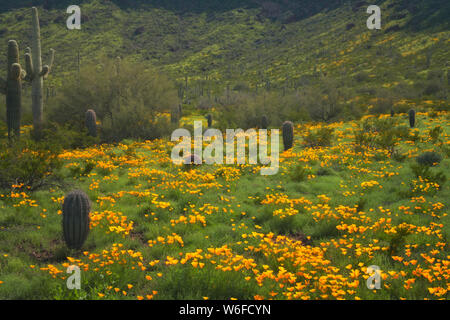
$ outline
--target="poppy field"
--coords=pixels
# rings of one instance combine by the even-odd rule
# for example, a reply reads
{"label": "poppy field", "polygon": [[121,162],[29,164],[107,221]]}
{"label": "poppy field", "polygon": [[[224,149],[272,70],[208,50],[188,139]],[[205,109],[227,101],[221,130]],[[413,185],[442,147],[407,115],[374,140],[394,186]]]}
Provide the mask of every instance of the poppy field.
{"label": "poppy field", "polygon": [[[60,160],[59,183],[41,189],[18,183],[0,193],[0,299],[211,299],[286,299],[305,300],[328,299],[448,299],[450,273],[448,238],[450,234],[448,210],[450,190],[445,178],[449,172],[450,128],[448,111],[417,112],[415,128],[410,128],[407,114],[367,116],[360,120],[331,123],[296,123],[294,127],[294,147],[286,151],[280,150],[280,167],[277,175],[260,176],[261,165],[175,165],[169,156],[175,143],[166,138],[149,141],[124,140],[120,143],[96,145],[82,149],[65,149],[51,156]],[[81,250],[67,249],[62,236],[62,205],[66,194],[75,189],[84,190],[91,202],[89,235]],[[69,266],[79,266],[81,273],[81,289],[72,291],[66,286]],[[379,266],[380,288],[368,289],[369,266]],[[431,163],[418,160],[423,153],[440,154],[438,160]],[[21,157],[32,151],[24,149]]]}

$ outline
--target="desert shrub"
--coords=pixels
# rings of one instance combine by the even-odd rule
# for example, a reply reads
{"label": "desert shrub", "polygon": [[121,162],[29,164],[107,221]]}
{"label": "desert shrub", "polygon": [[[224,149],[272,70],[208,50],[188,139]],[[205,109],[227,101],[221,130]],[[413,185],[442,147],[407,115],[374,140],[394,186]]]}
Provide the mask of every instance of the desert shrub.
{"label": "desert shrub", "polygon": [[434,81],[432,80],[427,83],[423,90],[423,94],[427,96],[435,95],[436,94],[440,92],[442,88],[438,81]]}
{"label": "desert shrub", "polygon": [[26,188],[30,190],[35,190],[49,183],[61,167],[62,163],[58,157],[60,150],[59,146],[51,145],[47,143],[38,143],[23,139],[23,140],[11,146],[4,144],[0,144],[0,188],[11,188],[12,185],[18,185],[22,188]]}
{"label": "desert shrub", "polygon": [[69,124],[62,125],[54,122],[48,122],[45,126],[43,132],[43,140],[44,140],[51,145],[59,147],[63,149],[70,149],[85,148],[91,146],[95,144],[99,141],[96,137],[89,136],[86,128],[82,128],[80,129],[71,127]]}
{"label": "desert shrub", "polygon": [[207,110],[211,109],[212,105],[212,102],[206,97],[204,97],[200,99],[198,103],[197,108],[201,110]]}
{"label": "desert shrub", "polygon": [[304,181],[308,178],[309,170],[307,170],[303,164],[298,164],[298,165],[294,167],[290,174],[291,179],[294,181],[299,182]]}
{"label": "desert shrub", "polygon": [[135,112],[131,112],[125,107],[116,111],[117,118],[114,121],[108,117],[104,119],[100,128],[101,142],[118,142],[124,140],[122,139],[150,140],[170,135],[178,126],[177,124],[170,121],[170,117],[158,117],[154,118],[148,115],[146,115],[144,106],[135,107]]}
{"label": "desert shrub", "polygon": [[439,171],[432,170],[430,166],[426,165],[418,164],[413,164],[412,163],[411,168],[414,174],[417,178],[421,178],[427,181],[431,182],[436,183],[442,188],[443,184],[445,183],[447,178],[443,171],[439,170]]}
{"label": "desert shrub", "polygon": [[410,137],[410,130],[405,126],[396,126],[396,120],[392,118],[371,118],[365,120],[359,124],[358,128],[353,131],[355,137],[354,140],[355,150],[358,152],[363,152],[367,149],[376,148],[388,150],[390,155],[396,154],[395,148],[400,140]]}
{"label": "desert shrub", "polygon": [[334,129],[330,128],[323,127],[315,130],[311,130],[307,131],[305,135],[303,137],[303,145],[307,147],[323,147],[330,146],[333,139],[333,133]]}
{"label": "desert shrub", "polygon": [[331,170],[328,168],[324,167],[320,167],[317,171],[317,176],[327,176],[332,174]]}
{"label": "desert shrub", "polygon": [[261,117],[264,113],[270,121],[270,126],[280,126],[285,119],[289,119],[295,122],[309,120],[309,114],[302,105],[299,95],[295,94],[290,94],[284,95],[278,93],[268,92],[257,94],[252,94],[240,92],[231,92],[219,98],[217,108],[218,113],[216,126],[221,129],[230,128],[240,128],[245,129],[261,127]]}
{"label": "desert shrub", "polygon": [[392,98],[378,98],[371,109],[370,108],[370,113],[373,114],[386,114],[390,113],[393,108],[393,102]]}
{"label": "desert shrub", "polygon": [[429,167],[434,166],[438,164],[442,161],[442,156],[439,154],[435,152],[426,152],[424,153],[423,153],[416,158],[416,160],[419,165],[427,166]]}
{"label": "desert shrub", "polygon": [[439,125],[435,127],[434,128],[429,130],[429,135],[431,140],[434,144],[438,142],[440,137],[443,132],[443,128]]}
{"label": "desert shrub", "polygon": [[325,122],[339,119],[344,108],[345,94],[342,88],[338,88],[337,82],[334,79],[322,78],[319,87],[307,87],[302,90],[300,94],[300,105],[304,105],[312,120],[319,121],[325,121]]}
{"label": "desert shrub", "polygon": [[83,67],[80,74],[81,79],[67,79],[58,94],[49,107],[48,119],[59,124],[67,124],[72,128],[83,129],[85,113],[88,109],[94,109],[101,124],[99,129],[101,140],[106,141],[128,138],[144,138],[161,135],[164,131],[151,125],[164,113],[169,113],[173,106],[178,104],[177,92],[173,84],[163,75],[151,68],[138,63],[103,57],[99,63],[88,64]]}
{"label": "desert shrub", "polygon": [[357,82],[367,82],[369,80],[369,76],[367,72],[362,71],[358,73],[354,76],[354,80]]}

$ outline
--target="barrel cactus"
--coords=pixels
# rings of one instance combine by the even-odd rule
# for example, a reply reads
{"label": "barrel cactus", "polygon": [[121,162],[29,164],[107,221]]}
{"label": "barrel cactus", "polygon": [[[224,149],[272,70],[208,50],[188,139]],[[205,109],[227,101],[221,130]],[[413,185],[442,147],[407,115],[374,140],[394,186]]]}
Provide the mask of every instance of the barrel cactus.
{"label": "barrel cactus", "polygon": [[293,147],[294,131],[293,123],[290,121],[285,121],[282,126],[282,132],[284,148],[285,151],[290,149]]}
{"label": "barrel cactus", "polygon": [[410,109],[412,110],[409,110],[408,115],[409,113],[409,119],[410,127],[413,128],[414,128],[416,119],[416,113],[414,109]]}
{"label": "barrel cactus", "polygon": [[268,120],[267,116],[263,115],[261,119],[261,128],[263,129],[267,129],[268,127]]}
{"label": "barrel cactus", "polygon": [[75,190],[66,195],[63,204],[63,232],[64,240],[70,249],[80,249],[83,245],[88,236],[90,220],[89,216],[90,210],[90,201],[87,195],[82,190]]}
{"label": "barrel cactus", "polygon": [[210,114],[209,113],[206,117],[208,125],[208,128],[211,128],[212,124],[212,115]]}
{"label": "barrel cactus", "polygon": [[97,136],[97,132],[96,115],[95,111],[91,109],[88,109],[85,115],[85,124],[88,131],[89,136],[95,137]]}

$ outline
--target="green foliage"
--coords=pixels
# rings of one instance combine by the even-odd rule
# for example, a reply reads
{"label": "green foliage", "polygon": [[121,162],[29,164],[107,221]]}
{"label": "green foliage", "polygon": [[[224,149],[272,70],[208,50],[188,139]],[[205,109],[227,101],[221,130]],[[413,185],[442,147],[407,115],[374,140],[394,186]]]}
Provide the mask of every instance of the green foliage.
{"label": "green foliage", "polygon": [[17,143],[10,147],[3,143],[0,147],[0,188],[9,188],[13,185],[19,185],[30,190],[35,190],[47,185],[52,181],[62,164],[58,157],[59,150],[57,146],[41,143],[36,143],[26,140]]}
{"label": "green foliage", "polygon": [[302,164],[298,164],[298,165],[294,167],[290,174],[292,180],[297,182],[301,182],[307,180],[308,176],[310,173],[310,171],[306,169],[304,165]]}
{"label": "green foliage", "polygon": [[392,118],[372,118],[364,120],[360,123],[358,128],[353,131],[355,136],[354,141],[356,151],[363,152],[367,149],[378,148],[387,150],[391,156],[395,155],[399,161],[403,156],[398,153],[395,148],[401,139],[411,139],[411,134],[409,129],[405,126],[397,125],[396,119]]}
{"label": "green foliage", "polygon": [[443,184],[446,182],[447,178],[444,172],[442,171],[434,171],[427,165],[417,164],[413,164],[412,163],[411,168],[414,174],[417,178],[421,177],[423,179],[430,182],[437,183],[442,189]]}
{"label": "green foliage", "polygon": [[440,136],[441,136],[443,132],[443,128],[441,126],[437,125],[432,129],[429,130],[429,135],[431,140],[433,144],[435,144],[440,140]]}
{"label": "green foliage", "polygon": [[442,156],[439,154],[435,152],[427,152],[420,154],[416,159],[418,164],[423,166],[427,166],[430,167],[438,165],[442,160]]}
{"label": "green foliage", "polygon": [[80,249],[86,240],[89,232],[89,226],[90,220],[89,216],[91,205],[88,197],[82,190],[75,190],[66,195],[62,208],[63,220],[62,224],[63,226],[63,232],[64,240],[70,249]]}
{"label": "green foliage", "polygon": [[70,149],[85,148],[93,145],[99,142],[98,138],[90,136],[86,128],[82,128],[80,129],[71,127],[70,124],[60,124],[53,122],[47,122],[43,129],[42,136],[42,140],[51,145],[55,148],[64,149]]}
{"label": "green foliage", "polygon": [[126,138],[145,139],[158,138],[171,132],[175,126],[167,119],[162,116],[162,112],[169,112],[177,102],[177,96],[176,91],[170,81],[164,76],[151,69],[143,70],[139,63],[124,61],[113,59],[103,58],[100,64],[91,63],[83,66],[81,70],[81,80],[79,85],[76,79],[68,80],[52,104],[49,114],[49,119],[59,124],[68,123],[72,127],[81,130],[84,126],[84,116],[87,110],[95,106],[97,118],[101,123],[100,135],[101,141],[119,141]]}
{"label": "green foliage", "polygon": [[303,138],[303,145],[307,147],[325,147],[330,146],[333,138],[333,133],[334,129],[330,128],[325,127],[314,130],[311,130],[307,131]]}

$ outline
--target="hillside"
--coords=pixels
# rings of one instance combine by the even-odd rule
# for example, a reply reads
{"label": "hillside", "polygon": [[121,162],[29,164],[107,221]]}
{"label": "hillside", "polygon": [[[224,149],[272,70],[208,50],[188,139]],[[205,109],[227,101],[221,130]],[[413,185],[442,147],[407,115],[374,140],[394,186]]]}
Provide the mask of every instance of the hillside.
{"label": "hillside", "polygon": [[[226,87],[262,88],[269,90],[293,91],[306,85],[320,83],[320,74],[335,79],[340,87],[353,87],[353,98],[360,97],[362,105],[379,95],[374,89],[384,87],[394,92],[398,99],[446,100],[448,92],[448,76],[449,23],[447,18],[449,11],[449,1],[385,1],[381,2],[383,30],[368,30],[366,26],[367,13],[364,1],[353,2],[305,1],[300,2],[288,1],[259,2],[255,1],[208,1],[206,6],[202,1],[139,1],[81,1],[83,19],[81,31],[69,31],[65,26],[66,16],[63,2],[44,1],[46,9],[41,10],[43,53],[48,54],[50,46],[58,51],[54,72],[46,84],[57,87],[63,85],[63,79],[76,72],[78,51],[80,52],[82,63],[98,58],[103,55],[127,57],[144,65],[153,64],[162,69],[184,89],[184,102],[197,101],[200,95],[212,97],[220,96]],[[30,44],[30,13],[23,5],[30,1],[16,2],[16,9],[0,13],[0,35],[5,41],[0,42],[0,52],[6,50],[7,39],[17,39],[22,49]],[[437,77],[439,84],[434,84],[429,93],[420,94],[429,84],[429,78]],[[0,54],[0,63],[4,62],[5,56]]]}

